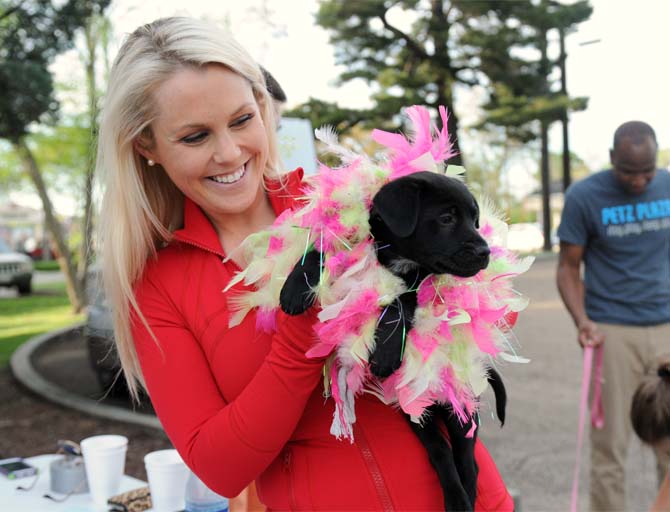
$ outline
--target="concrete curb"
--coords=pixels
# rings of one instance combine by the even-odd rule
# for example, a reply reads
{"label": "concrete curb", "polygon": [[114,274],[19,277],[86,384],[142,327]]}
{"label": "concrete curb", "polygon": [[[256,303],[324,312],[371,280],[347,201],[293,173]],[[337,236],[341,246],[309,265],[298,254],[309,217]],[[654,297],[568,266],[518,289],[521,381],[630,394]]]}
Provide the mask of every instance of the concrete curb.
{"label": "concrete curb", "polygon": [[163,430],[159,421],[155,416],[131,411],[122,407],[104,404],[96,400],[86,398],[66,390],[47,380],[35,370],[32,362],[35,355],[46,349],[50,342],[63,336],[72,331],[83,328],[81,323],[50,332],[32,338],[20,346],[12,355],[10,361],[10,369],[15,378],[24,386],[33,392],[54,403],[95,416],[117,421]]}

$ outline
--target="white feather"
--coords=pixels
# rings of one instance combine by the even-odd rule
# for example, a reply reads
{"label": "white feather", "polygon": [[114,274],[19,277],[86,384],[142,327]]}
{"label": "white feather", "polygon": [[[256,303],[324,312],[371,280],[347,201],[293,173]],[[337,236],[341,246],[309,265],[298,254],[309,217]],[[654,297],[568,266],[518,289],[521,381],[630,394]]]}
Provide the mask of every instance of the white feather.
{"label": "white feather", "polygon": [[529,363],[531,360],[527,358],[505,352],[503,352],[499,353],[499,355],[502,359],[508,362],[517,363],[523,363],[521,364]]}
{"label": "white feather", "polygon": [[322,322],[328,321],[338,317],[344,307],[346,306],[354,292],[353,288],[347,296],[343,299],[327,306],[323,306],[321,310],[318,315],[318,319]]}
{"label": "white feather", "polygon": [[466,171],[464,167],[463,166],[453,165],[448,165],[445,173],[447,176],[460,178],[464,175]]}
{"label": "white feather", "polygon": [[350,150],[340,145],[335,129],[331,125],[326,125],[319,128],[315,129],[315,138],[325,144],[327,151],[340,157],[345,164],[361,158],[361,155],[357,154]]}
{"label": "white feather", "polygon": [[333,126],[329,125],[324,125],[314,130],[315,138],[328,146],[334,146],[339,145],[338,135]]}
{"label": "white feather", "polygon": [[416,169],[418,169],[433,172],[438,172],[439,170],[437,164],[435,160],[430,152],[427,152],[422,155],[416,158],[410,162],[410,165]]}
{"label": "white feather", "polygon": [[227,292],[234,286],[245,279],[247,272],[245,271],[240,271],[235,275],[224,289],[223,292]]}

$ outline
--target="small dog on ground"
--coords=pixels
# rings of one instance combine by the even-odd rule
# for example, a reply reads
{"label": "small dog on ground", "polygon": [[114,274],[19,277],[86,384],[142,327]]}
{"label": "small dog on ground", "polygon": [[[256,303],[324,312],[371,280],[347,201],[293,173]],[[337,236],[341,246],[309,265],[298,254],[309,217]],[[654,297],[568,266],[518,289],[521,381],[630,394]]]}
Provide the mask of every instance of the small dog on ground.
{"label": "small dog on ground", "polygon": [[[471,277],[488,266],[490,247],[478,232],[479,212],[478,204],[466,186],[457,179],[426,171],[395,179],[382,187],[373,199],[369,222],[378,260],[385,267],[404,280],[408,291],[399,296],[385,311],[375,333],[375,348],[369,356],[370,369],[380,380],[389,376],[401,366],[406,331],[412,328],[417,302],[416,288],[429,274],[449,274],[460,277]],[[476,498],[477,466],[474,457],[475,433],[468,437],[469,422],[464,424],[447,405],[434,404],[420,424],[410,422],[414,431],[426,448],[431,462],[437,472],[443,490],[445,509],[450,511],[473,510]],[[316,251],[311,251],[295,266],[281,290],[280,305],[286,313],[296,315],[306,311],[315,301],[313,290],[318,284],[321,272],[322,256]],[[496,398],[496,410],[502,425],[505,416],[506,392],[499,374],[490,367],[488,377]],[[440,422],[445,426],[449,436],[449,444],[442,433]]]}

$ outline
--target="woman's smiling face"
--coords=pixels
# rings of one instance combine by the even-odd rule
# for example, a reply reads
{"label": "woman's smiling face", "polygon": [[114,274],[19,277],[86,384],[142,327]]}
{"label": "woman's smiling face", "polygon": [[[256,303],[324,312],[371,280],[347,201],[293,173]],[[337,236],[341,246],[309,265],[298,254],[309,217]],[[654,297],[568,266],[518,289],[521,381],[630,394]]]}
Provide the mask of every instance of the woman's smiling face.
{"label": "woman's smiling face", "polygon": [[188,197],[200,206],[216,226],[223,226],[231,217],[250,214],[262,203],[264,195],[262,183],[268,156],[268,143],[263,120],[250,83],[242,76],[220,65],[211,64],[201,68],[184,68],[173,75],[158,88],[154,96],[157,106],[158,115],[151,125],[153,137],[150,147],[135,145],[142,155],[161,165],[174,184]]}

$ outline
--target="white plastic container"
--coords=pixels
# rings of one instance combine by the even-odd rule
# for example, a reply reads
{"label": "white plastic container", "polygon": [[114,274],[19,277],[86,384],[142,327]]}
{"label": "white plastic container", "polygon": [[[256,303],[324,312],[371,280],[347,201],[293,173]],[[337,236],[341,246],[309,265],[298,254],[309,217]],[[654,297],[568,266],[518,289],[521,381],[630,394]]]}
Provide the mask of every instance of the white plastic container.
{"label": "white plastic container", "polygon": [[80,444],[85,465],[85,470],[92,499],[96,505],[106,505],[107,499],[118,492],[122,477],[124,473],[126,454],[128,441],[126,437],[118,435],[99,435],[83,439]]}
{"label": "white plastic container", "polygon": [[186,485],[185,512],[229,512],[229,502],[228,498],[221,496],[208,488],[194,473],[190,472]]}
{"label": "white plastic container", "polygon": [[172,449],[153,451],[146,455],[144,459],[148,478],[154,512],[175,512],[183,510],[185,498],[185,486],[190,472],[176,450]]}

